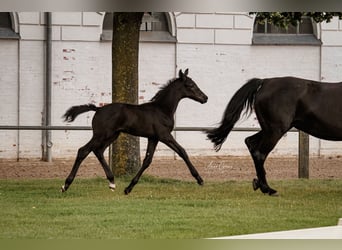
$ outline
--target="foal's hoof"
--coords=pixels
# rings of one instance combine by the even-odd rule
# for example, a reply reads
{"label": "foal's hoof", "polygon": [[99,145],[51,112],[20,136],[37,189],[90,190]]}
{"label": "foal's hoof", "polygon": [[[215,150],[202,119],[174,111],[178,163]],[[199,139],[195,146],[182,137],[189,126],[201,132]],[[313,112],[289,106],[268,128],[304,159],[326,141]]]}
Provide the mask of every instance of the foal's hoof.
{"label": "foal's hoof", "polygon": [[201,186],[205,185],[204,184],[204,182],[202,178],[200,176],[197,180],[197,183]]}
{"label": "foal's hoof", "polygon": [[126,187],[124,191],[125,195],[127,195],[131,192],[131,188],[130,190],[127,186],[127,189]]}
{"label": "foal's hoof", "polygon": [[109,189],[114,192],[116,187],[117,186],[113,183],[110,183],[109,185]]}
{"label": "foal's hoof", "polygon": [[60,188],[62,189],[60,190],[62,193],[66,192],[66,189],[64,185]]}

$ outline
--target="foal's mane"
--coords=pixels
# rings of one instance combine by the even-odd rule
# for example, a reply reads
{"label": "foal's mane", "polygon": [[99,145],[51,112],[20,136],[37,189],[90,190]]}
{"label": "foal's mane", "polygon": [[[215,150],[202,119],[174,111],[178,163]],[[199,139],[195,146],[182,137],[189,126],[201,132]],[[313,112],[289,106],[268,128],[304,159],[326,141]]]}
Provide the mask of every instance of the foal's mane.
{"label": "foal's mane", "polygon": [[166,84],[159,88],[161,89],[156,93],[154,97],[152,97],[150,101],[153,102],[153,101],[157,101],[163,98],[165,93],[168,92],[169,87],[171,87],[171,85],[179,78],[174,78],[170,80],[166,83]]}

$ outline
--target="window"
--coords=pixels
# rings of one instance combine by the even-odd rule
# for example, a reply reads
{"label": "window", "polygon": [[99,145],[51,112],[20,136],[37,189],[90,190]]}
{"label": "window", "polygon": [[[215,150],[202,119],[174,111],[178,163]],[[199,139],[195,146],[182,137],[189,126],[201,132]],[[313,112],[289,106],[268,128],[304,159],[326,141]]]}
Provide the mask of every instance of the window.
{"label": "window", "polygon": [[[161,12],[148,12],[150,13],[145,13],[143,17],[142,22],[140,29],[140,41],[147,42],[176,42],[176,38],[172,33],[171,21],[167,13]],[[113,14],[111,13],[106,13],[103,23],[103,32],[101,36],[101,40],[105,41],[112,40],[112,36]]]}
{"label": "window", "polygon": [[253,38],[252,43],[258,45],[321,45],[321,41],[317,37],[315,34],[314,24],[311,18],[307,17],[303,17],[301,22],[296,26],[290,25],[286,28],[281,28],[267,22],[261,24],[257,22],[254,23]]}
{"label": "window", "polygon": [[6,12],[0,12],[0,39],[19,39],[19,35],[16,33],[15,33],[13,28],[12,21],[10,13]]}

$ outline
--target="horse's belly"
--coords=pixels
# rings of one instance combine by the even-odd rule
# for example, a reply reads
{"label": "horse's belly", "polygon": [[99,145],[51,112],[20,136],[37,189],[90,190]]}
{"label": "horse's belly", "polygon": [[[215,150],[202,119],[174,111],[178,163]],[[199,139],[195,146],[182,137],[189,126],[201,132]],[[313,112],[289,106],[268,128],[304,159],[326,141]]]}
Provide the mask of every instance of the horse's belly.
{"label": "horse's belly", "polygon": [[338,141],[342,141],[342,123],[340,122],[336,122],[324,120],[323,121],[319,120],[314,120],[310,119],[310,120],[304,123],[299,123],[295,125],[296,128],[305,132],[315,137],[326,140]]}

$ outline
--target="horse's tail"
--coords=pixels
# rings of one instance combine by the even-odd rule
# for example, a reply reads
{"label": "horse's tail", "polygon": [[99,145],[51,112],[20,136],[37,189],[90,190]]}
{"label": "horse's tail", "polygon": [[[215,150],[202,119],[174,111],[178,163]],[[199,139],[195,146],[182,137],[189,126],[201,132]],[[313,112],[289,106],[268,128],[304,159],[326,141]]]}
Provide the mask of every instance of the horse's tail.
{"label": "horse's tail", "polygon": [[73,106],[67,110],[65,114],[63,116],[65,122],[70,122],[74,121],[77,116],[82,113],[90,111],[96,111],[100,108],[97,107],[93,104],[85,104],[87,105]]}
{"label": "horse's tail", "polygon": [[228,135],[233,128],[235,124],[240,118],[240,116],[243,110],[246,109],[245,113],[248,117],[252,111],[254,104],[256,94],[258,90],[262,84],[262,80],[255,78],[250,80],[237,91],[231,99],[228,104],[223,115],[221,123],[219,127],[212,129],[206,131],[208,139],[209,139],[214,143],[214,147],[216,151],[220,150]]}

